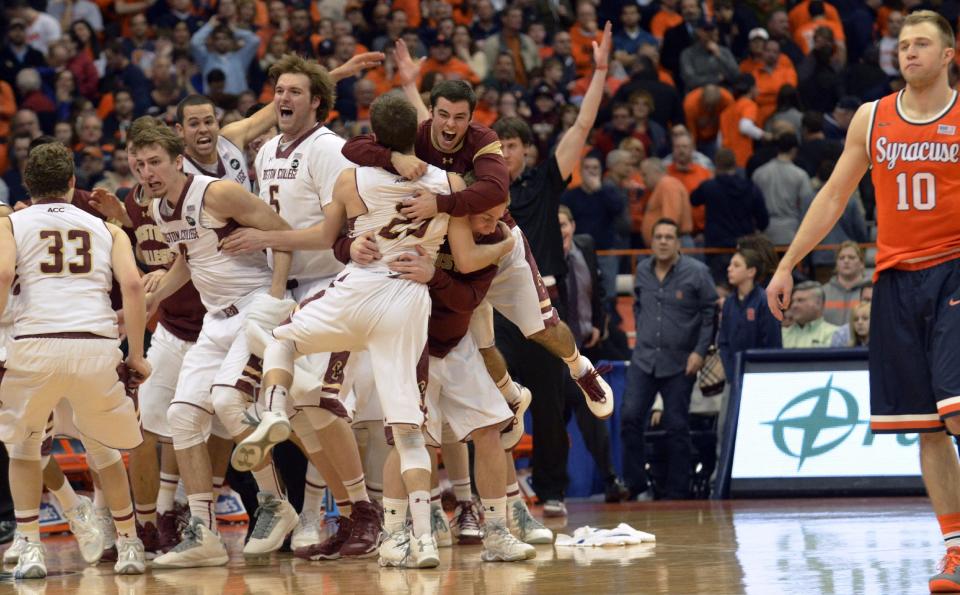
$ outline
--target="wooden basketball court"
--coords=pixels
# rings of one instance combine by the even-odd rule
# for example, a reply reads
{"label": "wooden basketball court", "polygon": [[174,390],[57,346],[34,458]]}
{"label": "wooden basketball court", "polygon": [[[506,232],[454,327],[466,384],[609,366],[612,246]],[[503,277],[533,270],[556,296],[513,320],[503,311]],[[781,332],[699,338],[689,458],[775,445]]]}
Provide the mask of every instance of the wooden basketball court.
{"label": "wooden basketball court", "polygon": [[370,593],[473,594],[561,593],[571,595],[609,593],[718,594],[748,593],[753,594],[890,594],[927,593],[927,582],[944,550],[928,501],[919,497],[894,499],[836,499],[662,502],[616,505],[569,503],[568,533],[578,526],[612,527],[622,522],[656,535],[657,545],[586,549],[537,546],[538,559],[524,563],[500,564],[480,562],[480,546],[442,548],[440,569],[423,571],[380,569],[375,558],[361,561],[305,562],[286,554],[275,555],[269,566],[245,566],[240,552],[244,535],[242,526],[223,529],[232,558],[227,568],[149,571],[142,577],[115,577],[110,564],[85,569],[72,537],[60,536],[46,540],[50,575],[46,581],[11,582],[7,574],[0,582],[0,594],[60,595],[64,593],[91,595],[183,594],[188,595],[283,595],[299,593],[348,594]]}

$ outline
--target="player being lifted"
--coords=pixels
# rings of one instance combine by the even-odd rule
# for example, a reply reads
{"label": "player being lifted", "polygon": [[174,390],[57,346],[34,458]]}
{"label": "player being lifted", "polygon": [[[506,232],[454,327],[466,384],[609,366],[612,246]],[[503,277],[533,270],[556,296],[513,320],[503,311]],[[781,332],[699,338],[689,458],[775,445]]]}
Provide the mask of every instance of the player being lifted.
{"label": "player being lifted", "polygon": [[878,232],[875,287],[869,349],[871,430],[876,433],[920,433],[921,472],[947,548],[939,573],[928,581],[931,592],[960,592],[960,465],[951,435],[960,435],[960,350],[953,341],[960,323],[960,221],[960,178],[956,169],[960,156],[960,108],[957,91],[949,85],[948,71],[955,59],[955,36],[949,23],[940,14],[925,10],[911,13],[905,20],[898,39],[898,58],[906,89],[860,107],[850,124],[843,152],[832,175],[814,199],[794,239],[767,288],[770,309],[779,320],[789,305],[793,286],[791,271],[826,235],[842,215],[849,197],[870,167],[876,194]]}

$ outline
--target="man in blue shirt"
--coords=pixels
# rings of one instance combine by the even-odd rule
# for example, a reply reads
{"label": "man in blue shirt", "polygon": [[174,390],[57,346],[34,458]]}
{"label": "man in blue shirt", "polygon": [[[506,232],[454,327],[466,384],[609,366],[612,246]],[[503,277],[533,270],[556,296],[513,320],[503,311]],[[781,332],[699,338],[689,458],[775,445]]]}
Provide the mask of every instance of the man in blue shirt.
{"label": "man in blue shirt", "polygon": [[[251,31],[238,28],[234,29],[214,16],[191,37],[191,50],[197,63],[201,68],[205,82],[209,73],[216,68],[224,72],[226,80],[223,93],[238,95],[248,89],[246,73],[251,61],[256,55],[260,40],[258,36]],[[207,48],[207,39],[212,36],[211,50]],[[210,94],[209,89],[205,88],[203,93]],[[238,47],[238,41],[243,44]]]}
{"label": "man in blue shirt", "polygon": [[692,388],[708,347],[713,339],[717,295],[708,267],[695,259],[681,255],[678,224],[671,219],[659,219],[653,227],[652,256],[641,261],[636,270],[635,295],[636,343],[628,371],[622,412],[621,435],[623,446],[625,479],[632,496],[649,500],[644,433],[648,426],[651,409],[658,391],[663,398],[664,409],[660,426],[665,431],[668,456],[664,498],[679,499],[689,497],[692,448],[689,427],[689,410]]}

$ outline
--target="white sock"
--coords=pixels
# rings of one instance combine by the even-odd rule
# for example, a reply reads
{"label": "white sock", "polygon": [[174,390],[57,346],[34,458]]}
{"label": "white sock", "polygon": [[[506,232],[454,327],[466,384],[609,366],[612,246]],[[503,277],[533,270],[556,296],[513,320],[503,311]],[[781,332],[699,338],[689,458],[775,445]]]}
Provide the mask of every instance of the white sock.
{"label": "white sock", "polygon": [[65,477],[62,485],[58,490],[50,489],[51,493],[55,496],[62,509],[65,511],[71,510],[77,506],[80,502],[79,498],[68,480]]}
{"label": "white sock", "polygon": [[408,498],[413,525],[413,531],[414,537],[418,537],[431,533],[430,512],[430,495],[428,491],[419,491],[411,492]]}
{"label": "white sock", "polygon": [[337,501],[336,504],[341,516],[349,518],[352,514],[352,503],[348,500],[343,501]]}
{"label": "white sock", "polygon": [[322,518],[324,511],[324,496],[326,488],[326,484],[322,476],[316,468],[311,464],[309,464],[306,472],[303,508],[303,512],[312,511]]}
{"label": "white sock", "polygon": [[95,509],[100,509],[107,508],[107,504],[102,490],[95,487],[94,490],[93,505]]}
{"label": "white sock", "polygon": [[169,474],[160,472],[160,487],[157,499],[157,513],[161,515],[166,512],[173,510],[175,497],[179,480],[179,475],[175,474]]}
{"label": "white sock", "polygon": [[122,509],[115,511],[111,509],[111,513],[118,537],[137,537],[133,506],[128,505]]}
{"label": "white sock", "polygon": [[280,385],[271,385],[264,390],[262,399],[268,411],[282,413],[286,416],[286,409],[288,398],[288,389]]}
{"label": "white sock", "polygon": [[214,500],[212,491],[207,493],[192,494],[188,495],[188,500],[191,517],[196,517],[202,520],[210,530],[216,532],[217,528],[214,513]]}
{"label": "white sock", "polygon": [[433,508],[441,506],[442,494],[442,489],[438,486],[439,487],[432,488],[430,494],[431,507]]}
{"label": "white sock", "polygon": [[506,491],[507,503],[512,506],[514,502],[523,500],[522,499],[518,482],[515,482],[506,486]]}
{"label": "white sock", "polygon": [[589,359],[579,353],[578,349],[575,348],[574,352],[568,357],[562,359],[567,364],[571,374],[575,378],[580,378],[593,367]]}
{"label": "white sock", "polygon": [[472,500],[471,483],[469,477],[462,479],[451,479],[457,502],[468,502]]}
{"label": "white sock", "polygon": [[408,506],[408,499],[394,499],[383,497],[384,521],[384,529],[388,534],[402,529],[406,521]]}
{"label": "white sock", "polygon": [[25,536],[28,541],[35,543],[40,543],[39,522],[39,518],[40,512],[38,508],[31,510],[15,510],[14,514],[16,519],[17,530]]}
{"label": "white sock", "polygon": [[521,399],[520,391],[516,383],[512,379],[508,372],[500,380],[496,382],[496,384],[502,395],[509,404],[517,404]]}
{"label": "white sock", "polygon": [[349,498],[352,503],[363,502],[369,502],[369,498],[367,492],[363,473],[357,478],[352,479],[343,482]]}
{"label": "white sock", "polygon": [[223,477],[213,477],[213,495],[218,496],[224,492],[223,485]]}
{"label": "white sock", "polygon": [[134,509],[136,517],[136,521],[142,526],[144,526],[148,523],[152,523],[155,527],[157,524],[157,511],[155,506],[149,505],[136,505],[135,503]]}
{"label": "white sock", "polygon": [[485,523],[506,524],[506,513],[507,499],[504,495],[504,497],[492,499],[490,498],[481,498]]}
{"label": "white sock", "polygon": [[258,486],[259,491],[269,493],[273,495],[279,499],[283,499],[283,494],[276,476],[273,464],[269,464],[262,469],[251,471]]}

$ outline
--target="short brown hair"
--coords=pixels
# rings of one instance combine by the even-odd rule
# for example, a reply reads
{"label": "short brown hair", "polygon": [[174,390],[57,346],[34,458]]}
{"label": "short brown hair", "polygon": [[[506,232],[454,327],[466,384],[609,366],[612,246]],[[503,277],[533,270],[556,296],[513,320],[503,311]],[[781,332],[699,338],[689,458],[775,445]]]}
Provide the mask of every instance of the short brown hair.
{"label": "short brown hair", "polygon": [[141,133],[145,129],[156,126],[166,126],[161,121],[151,116],[141,116],[132,123],[128,131],[128,137],[131,139]]}
{"label": "short brown hair", "polygon": [[395,94],[387,94],[378,98],[371,104],[370,111],[371,127],[379,144],[399,152],[408,152],[412,150],[416,141],[418,127],[417,112],[413,105],[403,97]]}
{"label": "short brown hair", "polygon": [[33,199],[63,198],[69,191],[70,187],[70,180],[75,174],[73,154],[64,145],[58,142],[52,142],[35,147],[29,154],[23,177],[24,183]]}
{"label": "short brown hair", "polygon": [[215,117],[216,115],[216,108],[214,102],[209,97],[198,94],[190,94],[179,102],[176,109],[176,122],[182,125],[184,120],[184,114],[185,108],[194,106],[209,105]]}
{"label": "short brown hair", "polygon": [[317,120],[322,123],[326,121],[334,103],[335,95],[335,85],[328,72],[321,66],[313,61],[309,61],[299,55],[287,53],[270,67],[268,74],[269,78],[273,80],[275,85],[281,74],[303,74],[309,79],[311,97],[320,97],[320,103],[316,111]]}
{"label": "short brown hair", "polygon": [[534,142],[533,133],[525,120],[517,117],[505,117],[497,120],[492,127],[494,131],[502,141],[514,138],[519,139],[524,146],[531,146]]}
{"label": "short brown hair", "polygon": [[910,13],[905,19],[900,33],[908,26],[926,23],[932,23],[940,34],[944,47],[949,48],[954,48],[956,43],[953,30],[947,19],[939,13],[929,10],[921,10]]}
{"label": "short brown hair", "polygon": [[183,139],[167,126],[158,124],[152,126],[144,122],[143,127],[138,130],[136,134],[130,134],[128,145],[135,151],[151,145],[159,145],[170,156],[171,160],[183,154],[185,146]]}

